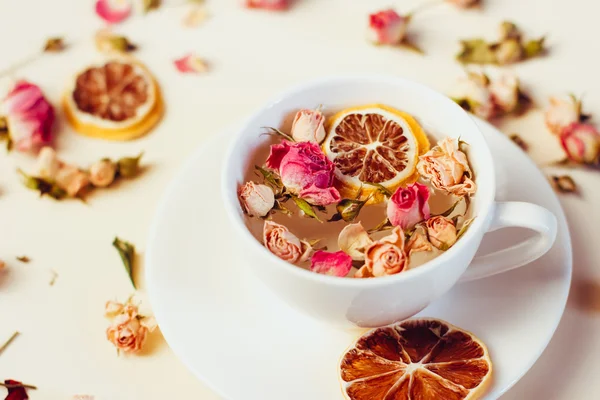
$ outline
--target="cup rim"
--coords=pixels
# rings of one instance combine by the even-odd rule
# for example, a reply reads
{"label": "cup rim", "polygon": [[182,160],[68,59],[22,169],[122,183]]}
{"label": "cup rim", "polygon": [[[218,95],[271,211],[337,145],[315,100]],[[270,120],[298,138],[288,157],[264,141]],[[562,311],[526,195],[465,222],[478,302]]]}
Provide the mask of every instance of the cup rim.
{"label": "cup rim", "polygon": [[[252,249],[262,254],[276,264],[278,268],[284,268],[299,278],[311,280],[320,284],[357,288],[367,288],[390,285],[407,280],[428,273],[444,264],[469,245],[471,241],[481,229],[487,230],[491,216],[496,191],[495,168],[489,147],[479,128],[472,117],[457,104],[448,97],[424,84],[405,78],[382,74],[344,74],[333,76],[327,76],[306,81],[292,86],[272,97],[242,122],[238,127],[229,144],[223,161],[224,167],[221,174],[222,195],[225,201],[225,209],[230,221],[245,241],[251,242]],[[332,276],[316,273],[283,260],[272,253],[253,235],[243,222],[243,216],[238,219],[236,207],[240,205],[237,196],[237,190],[231,190],[229,179],[232,166],[230,162],[246,127],[266,110],[272,108],[285,99],[292,97],[306,90],[335,82],[345,82],[354,80],[389,83],[412,86],[426,95],[437,98],[455,108],[457,116],[461,117],[467,124],[471,124],[473,128],[481,138],[484,145],[476,150],[483,153],[481,159],[489,160],[485,168],[489,170],[487,181],[489,188],[487,195],[478,198],[481,208],[467,231],[451,248],[416,268],[410,269],[397,274],[367,279],[360,279]]]}

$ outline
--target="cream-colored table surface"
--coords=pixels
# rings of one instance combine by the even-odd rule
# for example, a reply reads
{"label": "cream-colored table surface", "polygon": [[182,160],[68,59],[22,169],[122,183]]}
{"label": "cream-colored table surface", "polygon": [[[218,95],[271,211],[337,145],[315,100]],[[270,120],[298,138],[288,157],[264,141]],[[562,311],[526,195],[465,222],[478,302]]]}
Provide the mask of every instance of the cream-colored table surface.
{"label": "cream-colored table surface", "polygon": [[[424,58],[411,52],[370,46],[363,37],[368,12],[393,3],[388,0],[299,0],[293,11],[283,14],[244,11],[236,0],[207,1],[212,17],[198,29],[184,29],[180,23],[185,7],[172,7],[131,19],[116,28],[140,46],[137,56],[151,68],[162,85],[168,109],[164,121],[151,135],[131,143],[111,143],[78,137],[60,120],[57,148],[63,158],[84,165],[105,156],[117,157],[145,151],[144,160],[151,166],[143,176],[92,196],[88,204],[40,199],[18,183],[15,167],[32,168],[33,159],[19,154],[0,155],[0,257],[8,262],[8,271],[0,277],[0,342],[16,329],[23,333],[0,357],[0,379],[15,378],[40,387],[30,395],[34,399],[67,399],[78,393],[94,394],[97,399],[212,399],[217,397],[185,369],[159,334],[154,336],[141,356],[119,357],[103,335],[107,324],[102,315],[105,300],[126,298],[132,290],[111,242],[116,234],[136,244],[143,256],[147,232],[160,195],[183,161],[204,139],[243,117],[287,86],[318,76],[350,72],[388,73],[412,78],[445,92],[463,69],[453,61],[458,39],[478,35],[495,38],[497,24],[504,18],[516,21],[531,35],[548,34],[550,56],[513,67],[538,104],[543,104],[549,94],[572,92],[585,95],[586,109],[600,115],[600,61],[598,49],[600,3],[587,0],[568,1],[542,0],[487,0],[484,10],[461,12],[444,4],[415,18],[412,28],[428,55]],[[574,281],[566,313],[551,344],[531,371],[503,399],[600,399],[600,274],[598,238],[600,234],[600,173],[580,170],[571,173],[581,188],[581,196],[561,196],[574,239]],[[50,35],[61,35],[74,44],[64,54],[48,55],[20,71],[19,75],[39,84],[56,105],[66,81],[77,68],[98,57],[90,36],[103,25],[93,12],[93,0],[0,0],[0,70],[30,54]],[[541,165],[560,156],[558,146],[544,127],[540,110],[500,126],[506,132],[519,132],[531,145],[530,155]],[[183,76],[172,67],[172,59],[194,50],[211,61],[212,71],[204,76]],[[424,2],[417,0],[395,1],[405,11]],[[15,256],[26,254],[34,261],[26,265],[15,261]],[[59,273],[55,284],[50,287],[51,269]],[[139,271],[141,292],[145,290]]]}

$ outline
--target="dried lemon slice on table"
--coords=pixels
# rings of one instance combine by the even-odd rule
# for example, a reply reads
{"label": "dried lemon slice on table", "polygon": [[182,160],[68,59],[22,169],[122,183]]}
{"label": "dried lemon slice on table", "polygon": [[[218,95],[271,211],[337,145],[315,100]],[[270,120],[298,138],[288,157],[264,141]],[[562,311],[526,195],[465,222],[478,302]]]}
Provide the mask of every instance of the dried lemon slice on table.
{"label": "dried lemon slice on table", "polygon": [[377,187],[367,184],[372,183],[381,185],[391,191],[404,184],[414,182],[418,177],[416,167],[419,156],[427,152],[430,147],[429,140],[421,127],[411,115],[384,105],[374,104],[342,110],[328,120],[328,133],[323,145],[323,151],[336,166],[336,186],[344,198],[355,198],[360,192],[362,201],[370,197],[370,203],[382,202],[384,198]]}
{"label": "dried lemon slice on table", "polygon": [[159,88],[152,74],[141,63],[128,59],[114,59],[101,64],[90,66],[76,75],[64,95],[63,102],[66,116],[77,132],[87,136],[111,140],[130,140],[142,136],[152,129],[159,121],[163,113],[163,104]]}
{"label": "dried lemon slice on table", "polygon": [[482,396],[491,380],[492,366],[486,346],[472,334],[441,320],[424,318],[407,320],[393,325],[372,330],[363,335],[343,356],[340,366],[340,377],[344,394],[347,399],[357,400],[475,400]]}

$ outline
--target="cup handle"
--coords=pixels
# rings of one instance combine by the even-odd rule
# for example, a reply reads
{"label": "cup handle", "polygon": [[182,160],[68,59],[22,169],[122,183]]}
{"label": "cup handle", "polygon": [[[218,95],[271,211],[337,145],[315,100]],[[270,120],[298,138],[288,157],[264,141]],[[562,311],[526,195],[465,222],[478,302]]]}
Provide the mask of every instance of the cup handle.
{"label": "cup handle", "polygon": [[500,202],[495,204],[494,214],[488,232],[507,227],[522,227],[531,229],[541,234],[516,245],[485,255],[475,257],[468,268],[459,281],[465,282],[487,277],[526,265],[542,256],[552,247],[557,235],[557,219],[551,212],[544,208],[535,204],[523,202]]}

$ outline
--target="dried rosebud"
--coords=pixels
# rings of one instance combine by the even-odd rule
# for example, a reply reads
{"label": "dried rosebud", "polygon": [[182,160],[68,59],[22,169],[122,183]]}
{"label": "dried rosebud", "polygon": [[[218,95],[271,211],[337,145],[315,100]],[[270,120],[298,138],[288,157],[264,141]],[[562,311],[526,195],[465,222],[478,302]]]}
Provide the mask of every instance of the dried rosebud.
{"label": "dried rosebud", "polygon": [[144,153],[140,153],[137,157],[126,157],[122,158],[117,161],[117,172],[120,177],[129,178],[135,177],[140,171],[139,162]]}
{"label": "dried rosebud", "polygon": [[500,65],[504,65],[514,63],[522,60],[524,54],[523,49],[519,40],[517,39],[506,39],[499,43],[498,43],[494,50],[496,59],[496,62]]}
{"label": "dried rosebud", "polygon": [[405,250],[408,255],[418,252],[425,252],[432,251],[433,249],[431,244],[425,235],[419,232],[414,232],[412,236],[409,239],[405,246]]}
{"label": "dried rosebud", "polygon": [[368,36],[369,40],[376,44],[382,44],[393,45],[401,43],[405,37],[408,24],[410,19],[407,17],[399,15],[394,9],[389,9],[369,15],[369,25]]}
{"label": "dried rosebud", "polygon": [[55,37],[53,38],[49,38],[46,42],[44,46],[43,51],[48,52],[59,52],[65,49],[66,47],[63,38],[59,37]]}
{"label": "dried rosebud", "polygon": [[470,72],[466,78],[462,78],[458,81],[456,86],[453,91],[452,98],[464,109],[484,119],[491,119],[495,114],[495,106],[492,94],[489,88],[489,79],[485,74]]}
{"label": "dried rosebud", "polygon": [[96,33],[95,38],[95,43],[97,48],[100,52],[107,53],[126,53],[131,52],[137,49],[137,46],[129,41],[127,37],[112,34],[109,30],[101,30]]}
{"label": "dried rosebud", "polygon": [[289,0],[245,0],[244,4],[248,8],[258,8],[277,11],[286,10],[289,6]]}
{"label": "dried rosebud", "polygon": [[132,5],[131,0],[97,0],[95,6],[96,14],[106,22],[110,24],[118,23],[126,19],[131,13],[132,9]]}
{"label": "dried rosebud", "polygon": [[404,248],[405,235],[400,227],[395,227],[391,234],[371,244],[365,251],[365,266],[369,272],[363,272],[366,276],[369,273],[376,277],[392,275],[402,272],[408,264],[408,260]]}
{"label": "dried rosebud", "polygon": [[57,186],[66,191],[67,195],[71,197],[76,197],[81,194],[84,189],[90,184],[89,179],[86,173],[75,166],[69,165],[63,165],[57,172],[55,180]]}
{"label": "dried rosebud", "polygon": [[250,180],[240,187],[238,194],[242,207],[247,214],[251,216],[263,217],[267,215],[275,205],[275,197],[273,191],[269,186],[255,183]]}
{"label": "dried rosebud", "polygon": [[342,251],[340,251],[333,253],[319,250],[315,252],[311,259],[310,271],[318,273],[333,276],[344,277],[349,273],[352,267],[352,258],[347,254]]}
{"label": "dried rosebud", "polygon": [[499,31],[499,36],[501,40],[515,39],[520,42],[521,37],[521,33],[517,26],[513,23],[508,21],[504,21],[500,24]]}
{"label": "dried rosebud", "polygon": [[37,162],[37,175],[41,178],[53,181],[55,179],[61,164],[57,157],[56,153],[53,148],[46,146],[41,149],[38,155]]}
{"label": "dried rosebud", "polygon": [[518,78],[511,74],[506,74],[490,82],[489,87],[494,103],[502,113],[509,113],[515,111],[519,105],[520,91],[520,86]]}
{"label": "dried rosebud", "polygon": [[475,6],[479,4],[481,0],[445,0],[452,4],[461,8],[467,8]]}
{"label": "dried rosebud", "polygon": [[142,0],[142,10],[146,13],[152,10],[158,9],[159,8],[161,4],[161,0]]}
{"label": "dried rosebud", "polygon": [[291,135],[296,142],[313,142],[318,144],[322,142],[326,135],[324,124],[325,117],[320,110],[316,110],[302,109],[296,113],[291,130]]}
{"label": "dried rosebud", "polygon": [[561,176],[552,176],[551,178],[554,185],[557,191],[564,193],[573,193],[577,191],[577,187],[574,181],[571,177],[567,175]]}
{"label": "dried rosebud", "polygon": [[114,181],[117,170],[117,165],[109,159],[104,159],[95,163],[90,167],[89,174],[89,179],[92,185],[99,187],[105,187],[110,185]]}
{"label": "dried rosebud", "polygon": [[545,112],[545,122],[550,131],[559,136],[565,128],[576,122],[580,122],[581,118],[581,102],[573,96],[569,96],[564,98],[550,97],[550,105]]}
{"label": "dried rosebud", "polygon": [[426,227],[431,244],[441,250],[447,250],[457,241],[457,231],[454,222],[449,218],[442,216],[435,216],[426,221]]}
{"label": "dried rosebud", "polygon": [[7,131],[9,143],[13,145],[18,151],[28,151],[36,149],[42,145],[50,143],[53,138],[52,131],[52,127],[55,117],[54,109],[45,97],[40,88],[34,84],[24,81],[19,81],[15,85],[9,92],[0,105],[0,115],[3,115],[4,124]]}
{"label": "dried rosebud", "polygon": [[[148,333],[152,332],[157,327],[156,322],[153,317],[146,317],[139,315],[138,306],[132,303],[130,298],[125,304],[121,304],[114,302],[107,303],[105,312],[106,316],[112,319],[111,325],[107,328],[106,333],[107,339],[119,350],[127,352],[137,352],[143,347]],[[120,307],[120,311],[115,310]]]}
{"label": "dried rosebud", "polygon": [[175,60],[174,64],[178,71],[184,73],[194,73],[196,74],[206,72],[208,71],[208,64],[201,58],[195,55],[190,53],[181,58]]}
{"label": "dried rosebud", "polygon": [[414,183],[405,187],[399,187],[387,203],[387,215],[388,219],[393,226],[398,226],[405,230],[413,228],[418,223],[429,218],[430,214],[430,209],[428,201],[430,195],[429,188],[425,185],[418,183]]}
{"label": "dried rosebud", "polygon": [[360,222],[355,224],[349,224],[343,228],[338,237],[338,246],[342,251],[351,256],[352,259],[357,260],[364,260],[365,258],[364,253],[367,247],[374,243]]}
{"label": "dried rosebud", "polygon": [[596,164],[600,163],[600,134],[596,128],[588,124],[582,123],[572,123],[562,131],[560,138],[561,144],[569,159],[577,163]]}
{"label": "dried rosebud", "polygon": [[308,242],[302,241],[285,227],[272,221],[266,220],[263,229],[263,243],[268,250],[276,256],[285,261],[292,263],[302,262],[307,260],[312,252],[312,248]]}

